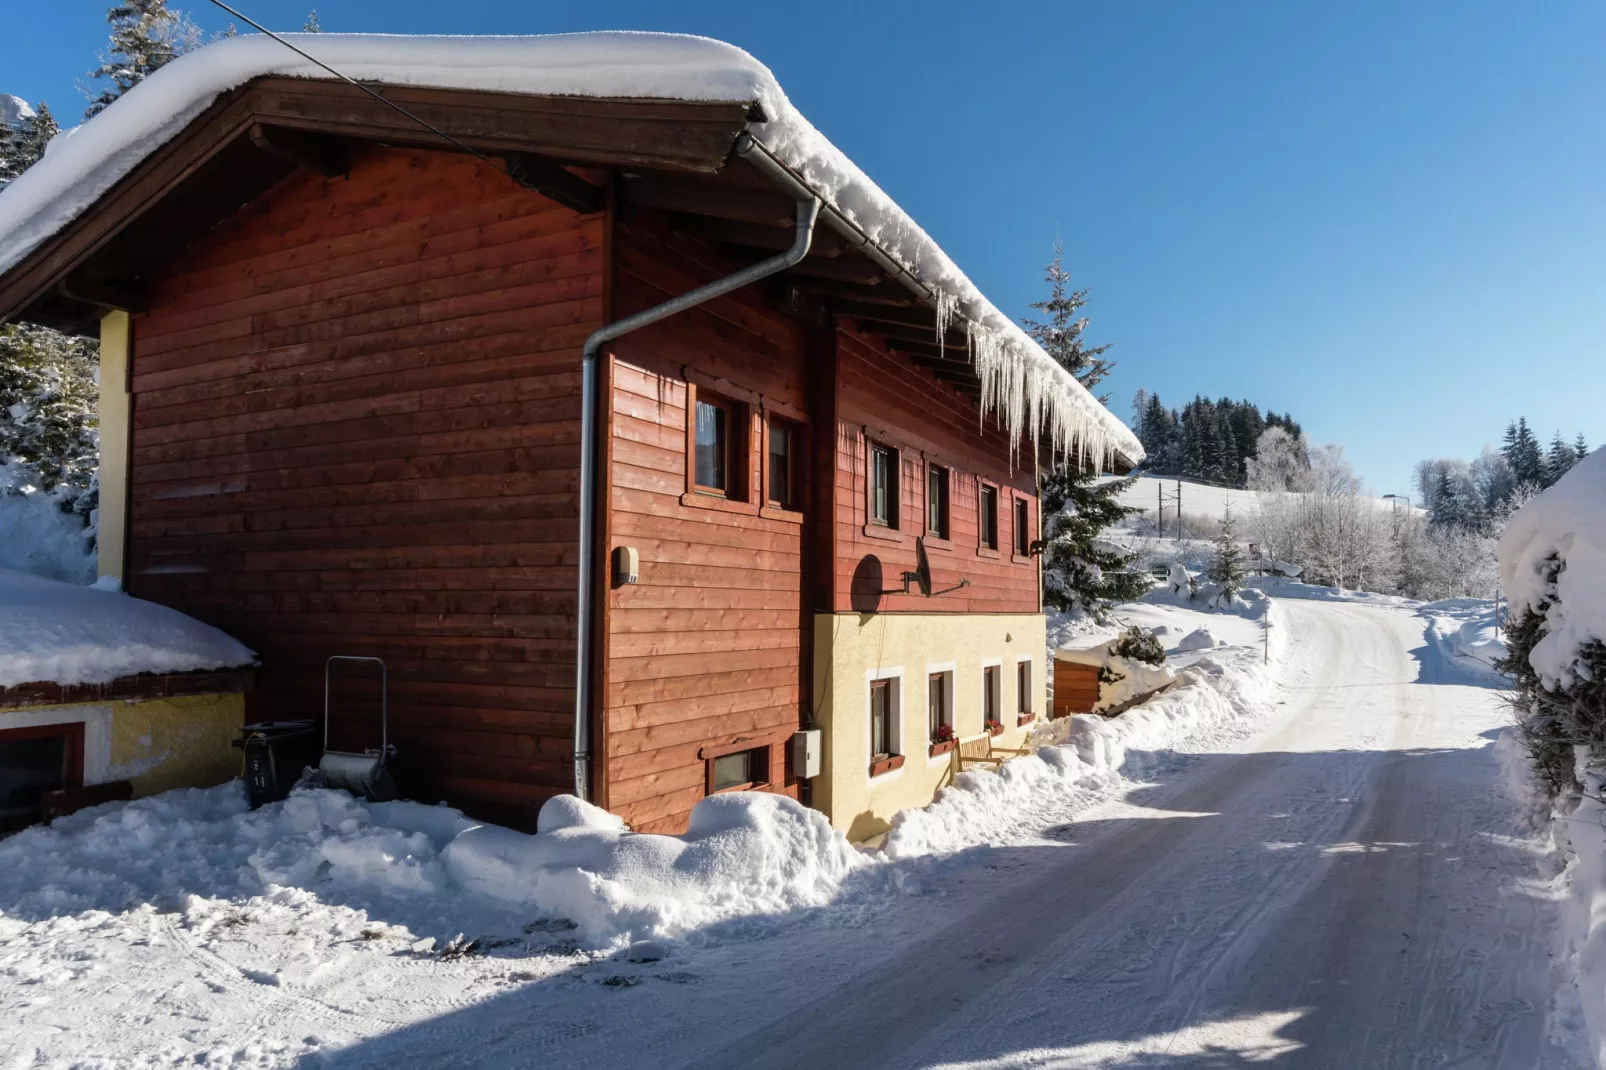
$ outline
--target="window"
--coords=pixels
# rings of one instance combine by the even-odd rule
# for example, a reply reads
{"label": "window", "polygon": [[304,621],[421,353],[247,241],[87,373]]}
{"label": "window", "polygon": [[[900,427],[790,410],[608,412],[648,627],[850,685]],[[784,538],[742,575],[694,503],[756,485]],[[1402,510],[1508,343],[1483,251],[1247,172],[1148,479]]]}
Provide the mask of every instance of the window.
{"label": "window", "polygon": [[768,500],[770,504],[783,509],[794,510],[798,507],[798,462],[801,445],[801,436],[797,425],[772,417],[768,422]]}
{"label": "window", "polygon": [[699,398],[695,402],[695,484],[700,489],[714,491],[729,495],[731,488],[732,463],[731,426],[733,422],[730,406],[717,401]]}
{"label": "window", "polygon": [[983,726],[992,723],[999,723],[1000,719],[999,715],[1001,704],[1001,667],[996,664],[983,667]]}
{"label": "window", "polygon": [[1028,503],[1026,499],[1017,497],[1014,501],[1014,534],[1015,554],[1024,557],[1030,555],[1031,541],[1029,528],[1030,516]]}
{"label": "window", "polygon": [[768,782],[768,771],[769,755],[767,746],[719,756],[709,760],[708,793],[751,787]]}
{"label": "window", "polygon": [[870,721],[872,762],[894,755],[897,751],[896,732],[897,707],[896,694],[896,679],[873,679],[870,684]]}
{"label": "window", "polygon": [[927,534],[946,540],[949,536],[949,469],[936,465],[929,465],[927,471],[927,519],[926,524]]}
{"label": "window", "polygon": [[938,742],[946,735],[951,739],[952,733],[952,688],[953,674],[951,670],[928,673],[928,721],[929,737],[932,742]]}
{"label": "window", "polygon": [[1033,713],[1034,704],[1032,693],[1032,662],[1028,660],[1023,660],[1017,663],[1017,692],[1018,714],[1025,716]]}
{"label": "window", "polygon": [[998,550],[998,489],[988,484],[980,484],[979,508],[980,514],[979,521],[981,546],[986,549]]}
{"label": "window", "polygon": [[81,787],[84,740],[84,726],[82,721],[0,731],[0,830],[28,825],[40,819],[43,797],[49,791]]}
{"label": "window", "polygon": [[890,447],[872,443],[870,447],[870,520],[871,524],[893,528],[898,528],[898,452]]}

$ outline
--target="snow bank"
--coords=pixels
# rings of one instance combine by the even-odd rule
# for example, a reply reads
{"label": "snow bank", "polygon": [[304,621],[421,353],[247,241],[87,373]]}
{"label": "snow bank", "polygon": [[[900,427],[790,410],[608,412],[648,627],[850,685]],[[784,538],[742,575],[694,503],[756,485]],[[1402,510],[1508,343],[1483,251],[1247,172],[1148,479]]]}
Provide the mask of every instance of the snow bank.
{"label": "snow bank", "polygon": [[337,790],[299,789],[285,801],[251,811],[238,781],[215,789],[174,791],[122,805],[100,807],[0,841],[0,916],[49,917],[95,910],[117,912],[155,903],[174,910],[185,896],[238,901],[288,888],[314,890],[320,899],[396,914],[395,903],[414,902],[417,913],[442,912],[463,930],[488,913],[512,907],[574,921],[578,936],[598,947],[621,946],[643,938],[673,938],[715,922],[756,915],[773,915],[829,903],[850,871],[873,863],[830,827],[824,816],[780,795],[753,792],[713,796],[698,803],[685,837],[628,833],[618,818],[569,796],[553,799],[543,808],[535,836],[470,821],[457,810],[405,802],[370,804]]}
{"label": "snow bank", "polygon": [[819,813],[783,796],[756,791],[709,796],[697,804],[684,837],[629,833],[615,816],[571,797],[557,797],[543,806],[535,836],[486,825],[459,835],[442,855],[446,870],[457,885],[508,902],[571,919],[589,939],[603,943],[628,938],[674,937],[709,924],[744,915],[771,915],[830,903],[848,874],[868,861]]}
{"label": "snow bank", "polygon": [[86,528],[80,518],[62,511],[59,498],[53,494],[17,486],[17,471],[12,465],[0,464],[0,569],[11,569],[73,584],[86,584],[95,580],[96,560],[91,546],[92,531]]}
{"label": "snow bank", "polygon": [[1212,634],[1208,628],[1198,628],[1179,640],[1175,649],[1179,652],[1189,652],[1212,649],[1221,644]]}
{"label": "snow bank", "polygon": [[[794,108],[768,68],[738,47],[701,37],[633,32],[606,32],[532,37],[417,37],[374,35],[289,35],[296,43],[354,80],[532,94],[756,102],[765,118],[751,125],[754,139],[795,173],[833,209],[935,295],[934,327],[964,317],[987,411],[997,412],[1011,431],[1036,437],[1045,430],[1054,448],[1108,459],[1116,449],[1135,461],[1144,455],[1136,437],[985,297],[942,250],[900,207]],[[327,79],[328,74],[264,35],[245,35],[217,42],[179,58],[148,78],[88,123],[53,140],[46,157],[0,192],[0,271],[9,270],[203,112],[219,94],[264,74]]]}
{"label": "snow bank", "polygon": [[[1529,661],[1547,689],[1568,688],[1577,680],[1590,678],[1581,658],[1584,647],[1593,642],[1606,642],[1606,450],[1597,450],[1580,461],[1555,484],[1529,501],[1511,517],[1499,542],[1500,581],[1515,614],[1549,605],[1546,615],[1546,633],[1529,654]],[[1551,580],[1552,557],[1561,569]]]}
{"label": "snow bank", "polygon": [[1496,605],[1492,600],[1462,597],[1441,600],[1420,606],[1416,613],[1428,621],[1428,636],[1445,652],[1453,658],[1469,659],[1483,669],[1496,674],[1494,665],[1509,654],[1501,629],[1496,627]]}
{"label": "snow bank", "polygon": [[44,680],[66,685],[105,683],[122,676],[143,673],[168,673],[244,666],[254,662],[254,652],[222,632],[171,609],[105,589],[72,585],[0,568],[0,688]]}
{"label": "snow bank", "polygon": [[[1207,746],[1237,737],[1268,707],[1273,676],[1251,652],[1239,649],[1234,657],[1202,657],[1179,673],[1176,685],[1120,716],[1078,715],[1037,725],[1027,742],[1034,752],[1003,764],[997,772],[976,769],[959,774],[929,807],[898,812],[882,845],[886,856],[895,859],[953,852],[967,846],[1015,837],[1033,814],[1044,814],[1038,828],[1062,817],[1065,813],[1111,795],[1118,784],[1162,768],[1183,744]],[[1273,652],[1280,660],[1282,631]]]}

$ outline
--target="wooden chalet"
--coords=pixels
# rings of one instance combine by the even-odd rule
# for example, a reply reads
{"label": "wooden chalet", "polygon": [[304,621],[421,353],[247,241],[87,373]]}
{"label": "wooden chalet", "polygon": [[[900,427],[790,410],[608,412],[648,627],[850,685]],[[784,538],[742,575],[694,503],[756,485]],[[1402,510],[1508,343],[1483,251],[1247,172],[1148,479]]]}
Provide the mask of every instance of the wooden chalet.
{"label": "wooden chalet", "polygon": [[[526,829],[549,796],[579,789],[641,830],[682,831],[697,800],[724,789],[781,791],[823,809],[855,838],[880,832],[895,809],[925,801],[950,772],[937,736],[994,732],[1011,745],[1046,708],[1035,458],[981,410],[982,382],[961,320],[940,334],[931,299],[825,202],[800,260],[764,278],[607,341],[596,366],[594,510],[582,554],[583,347],[595,331],[797,247],[803,183],[753,141],[768,120],[755,100],[604,98],[385,84],[386,103],[341,80],[264,74],[230,88],[0,276],[0,315],[103,339],[101,573],[120,577],[128,591],[227,630],[261,655],[248,719],[317,715],[330,654],[379,656],[389,667],[390,736],[404,793]],[[576,693],[581,583],[591,598],[578,735]],[[364,745],[366,708],[335,726],[336,742]],[[817,729],[818,775],[792,743],[803,729]],[[918,539],[926,551],[935,596],[914,589]],[[343,681],[354,710],[368,683]]]}

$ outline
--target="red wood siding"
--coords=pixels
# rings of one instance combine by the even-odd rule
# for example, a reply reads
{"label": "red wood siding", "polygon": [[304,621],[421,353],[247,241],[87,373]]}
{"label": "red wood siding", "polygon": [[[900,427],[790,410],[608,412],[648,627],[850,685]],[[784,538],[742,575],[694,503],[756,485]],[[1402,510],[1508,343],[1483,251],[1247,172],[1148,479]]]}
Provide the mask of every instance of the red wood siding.
{"label": "red wood siding", "polygon": [[[375,149],[356,159],[348,179],[295,175],[190,249],[154,289],[152,311],[134,324],[130,590],[225,628],[259,651],[265,666],[250,704],[252,717],[315,716],[321,708],[321,663],[330,654],[371,654],[390,663],[392,733],[406,790],[416,798],[443,798],[484,818],[530,827],[540,801],[572,785],[571,756],[580,346],[603,319],[602,220],[573,215],[478,161],[428,152]],[[360,747],[359,723],[344,739],[338,722],[335,743]]]}
{"label": "red wood siding", "polygon": [[[857,331],[849,321],[838,331],[834,609],[958,613],[1038,613],[1040,595],[1037,559],[1013,556],[1014,494],[1027,498],[1031,538],[1037,538],[1038,510],[1031,448],[1023,448],[1012,463],[1007,438],[991,418],[981,425],[974,402]],[[949,540],[926,540],[936,589],[950,587],[967,577],[971,586],[929,600],[919,594],[875,596],[877,591],[900,587],[903,572],[915,569],[915,537],[925,533],[927,460],[950,469]],[[899,530],[882,539],[868,533],[866,437],[899,449]],[[997,553],[979,549],[979,478],[999,487]]]}
{"label": "red wood siding", "polygon": [[[802,519],[760,516],[762,439],[757,418],[749,429],[750,503],[728,510],[682,503],[687,489],[687,384],[746,403],[754,416],[769,406],[794,419],[805,414],[804,330],[749,291],[720,299],[624,338],[614,345],[611,544],[636,548],[640,556],[640,583],[610,591],[606,775],[607,805],[643,831],[683,831],[693,805],[706,794],[706,753],[728,751],[746,737],[756,745],[780,743],[798,726],[802,627]],[[615,238],[617,311],[625,316],[735,269],[707,249],[667,234],[645,220],[620,225]],[[786,791],[784,746],[769,747],[771,789]]]}

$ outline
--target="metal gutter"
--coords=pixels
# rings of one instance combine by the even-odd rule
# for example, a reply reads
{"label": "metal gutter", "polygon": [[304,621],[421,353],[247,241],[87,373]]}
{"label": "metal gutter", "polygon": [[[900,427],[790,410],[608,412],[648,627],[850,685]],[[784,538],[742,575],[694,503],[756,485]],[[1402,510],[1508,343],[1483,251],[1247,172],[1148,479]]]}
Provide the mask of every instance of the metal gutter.
{"label": "metal gutter", "polygon": [[[582,402],[579,539],[579,579],[576,619],[577,635],[574,746],[575,796],[585,800],[588,796],[590,765],[591,676],[595,555],[594,515],[597,507],[597,474],[599,447],[596,423],[598,358],[604,345],[622,336],[791,267],[803,259],[810,250],[822,200],[788,174],[785,185],[797,201],[795,240],[789,250],[597,330],[585,342],[582,358]],[[758,143],[746,132],[739,137],[733,149],[737,155],[751,158]],[[755,159],[766,172],[775,163],[760,151]]]}

